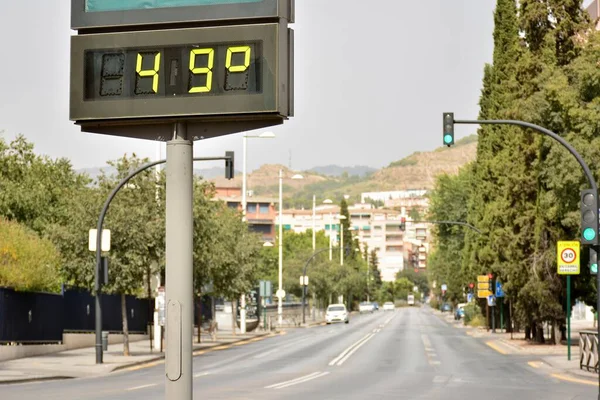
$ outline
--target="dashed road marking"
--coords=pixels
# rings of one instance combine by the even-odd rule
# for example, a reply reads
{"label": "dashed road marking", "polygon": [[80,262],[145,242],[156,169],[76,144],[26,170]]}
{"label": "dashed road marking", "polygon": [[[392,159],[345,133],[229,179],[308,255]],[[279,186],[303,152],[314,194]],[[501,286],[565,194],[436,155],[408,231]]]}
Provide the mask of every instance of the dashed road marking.
{"label": "dashed road marking", "polygon": [[570,382],[584,384],[589,385],[598,386],[598,381],[594,381],[582,379],[574,378],[565,375],[557,374],[551,374],[551,376],[557,379],[558,379]]}
{"label": "dashed road marking", "polygon": [[314,372],[314,373],[301,377],[291,380],[271,385],[264,387],[267,389],[280,389],[298,384],[307,382],[311,380],[317,379],[321,377],[329,374],[329,372]]}
{"label": "dashed road marking", "polygon": [[508,354],[505,350],[500,347],[495,343],[492,341],[487,341],[486,344],[487,345],[498,352],[499,353],[504,355]]}
{"label": "dashed road marking", "polygon": [[124,390],[129,391],[137,390],[150,387],[156,386],[159,384],[155,383],[153,384],[148,384],[134,387],[126,389]]}

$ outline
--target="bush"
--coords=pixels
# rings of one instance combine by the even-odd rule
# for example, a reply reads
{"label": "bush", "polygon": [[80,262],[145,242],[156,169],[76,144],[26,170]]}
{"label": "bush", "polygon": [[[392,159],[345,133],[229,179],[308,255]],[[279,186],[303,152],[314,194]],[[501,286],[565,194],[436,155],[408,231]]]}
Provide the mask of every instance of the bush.
{"label": "bush", "polygon": [[440,304],[438,300],[434,298],[432,298],[430,302],[430,307],[434,309],[439,310],[440,306]]}
{"label": "bush", "polygon": [[472,321],[478,317],[481,317],[483,320],[481,309],[477,303],[473,302],[471,303],[470,303],[464,307],[464,324],[469,325]]}
{"label": "bush", "polygon": [[10,287],[22,291],[60,292],[60,281],[58,271],[60,260],[60,255],[54,246],[49,240],[41,238],[34,232],[22,225],[2,219],[0,219],[0,286]]}
{"label": "bush", "polygon": [[482,327],[486,326],[486,322],[484,317],[481,315],[476,315],[469,321],[468,325],[474,327]]}

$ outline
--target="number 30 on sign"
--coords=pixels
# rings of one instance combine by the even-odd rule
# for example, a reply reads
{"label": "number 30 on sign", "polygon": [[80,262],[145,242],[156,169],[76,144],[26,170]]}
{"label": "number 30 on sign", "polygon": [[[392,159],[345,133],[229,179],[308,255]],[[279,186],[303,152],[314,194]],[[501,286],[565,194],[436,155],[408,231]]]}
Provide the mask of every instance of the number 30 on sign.
{"label": "number 30 on sign", "polygon": [[559,241],[557,244],[557,273],[560,275],[576,275],[580,274],[580,243],[577,241]]}

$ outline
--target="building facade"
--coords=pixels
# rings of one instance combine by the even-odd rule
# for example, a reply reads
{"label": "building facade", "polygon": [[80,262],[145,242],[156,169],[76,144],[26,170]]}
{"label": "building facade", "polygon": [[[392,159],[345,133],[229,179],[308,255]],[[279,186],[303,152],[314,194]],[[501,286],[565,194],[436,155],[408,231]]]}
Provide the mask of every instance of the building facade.
{"label": "building facade", "polygon": [[[267,197],[255,196],[250,193],[246,199],[247,206],[246,209],[246,219],[251,231],[261,234],[265,242],[274,242],[276,236],[275,225],[277,214],[275,207],[277,203],[275,199]],[[237,209],[241,211],[242,207],[242,203],[241,188],[237,187],[217,187],[216,192],[215,199],[220,200],[226,203],[228,207]]]}

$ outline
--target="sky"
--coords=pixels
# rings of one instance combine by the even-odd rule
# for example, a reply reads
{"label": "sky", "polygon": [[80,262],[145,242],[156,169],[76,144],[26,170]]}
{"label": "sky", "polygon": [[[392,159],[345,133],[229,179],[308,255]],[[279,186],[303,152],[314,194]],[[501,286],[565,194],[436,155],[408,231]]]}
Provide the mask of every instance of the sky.
{"label": "sky", "polygon": [[[493,43],[492,38],[495,0],[296,0],[295,45],[295,116],[279,126],[251,132],[273,131],[277,138],[248,140],[248,169],[253,170],[264,164],[284,164],[298,171],[332,163],[344,166],[363,165],[379,168],[418,151],[430,151],[442,145],[442,112],[453,111],[457,119],[477,119],[484,63],[492,61]],[[37,152],[54,158],[63,157],[69,158],[75,168],[102,167],[126,153],[154,159],[157,155],[157,142],[84,133],[69,118],[70,36],[76,33],[70,29],[70,0],[39,0],[34,2],[18,1],[0,1],[0,39],[4,55],[0,61],[0,132],[7,141],[20,132],[34,143]],[[221,156],[228,150],[236,151],[236,169],[241,169],[242,133],[194,142],[194,156]],[[456,139],[474,133],[475,127],[456,126]],[[163,143],[160,147],[163,158],[166,149]],[[204,163],[203,168],[221,164]]]}

